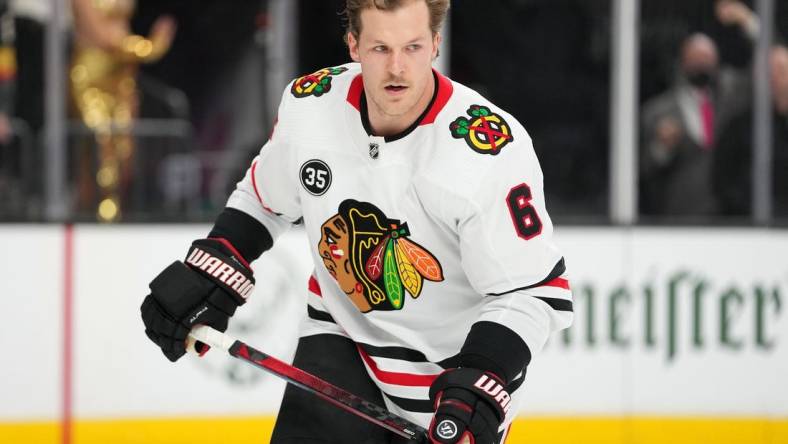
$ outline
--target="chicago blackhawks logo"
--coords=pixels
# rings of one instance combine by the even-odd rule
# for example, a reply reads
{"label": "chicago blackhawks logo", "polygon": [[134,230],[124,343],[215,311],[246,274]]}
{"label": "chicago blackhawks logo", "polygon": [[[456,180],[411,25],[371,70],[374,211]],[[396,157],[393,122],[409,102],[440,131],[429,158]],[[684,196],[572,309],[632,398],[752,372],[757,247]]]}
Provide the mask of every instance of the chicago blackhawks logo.
{"label": "chicago blackhawks logo", "polygon": [[410,234],[407,223],[387,218],[380,209],[369,203],[346,199],[340,204],[338,213],[326,221],[321,228],[322,235],[318,245],[318,250],[326,268],[337,281],[341,289],[364,314],[372,310],[401,310],[404,304],[406,291],[414,299],[420,296],[425,279],[436,283],[443,280],[442,266],[431,253],[409,238]]}
{"label": "chicago blackhawks logo", "polygon": [[291,88],[291,93],[297,98],[307,97],[311,95],[319,97],[331,90],[332,76],[338,75],[348,70],[346,67],[335,67],[331,68],[325,68],[311,74],[303,76],[295,80]]}
{"label": "chicago blackhawks logo", "polygon": [[470,119],[463,116],[459,117],[450,124],[450,129],[453,137],[459,139],[464,139],[469,146],[475,151],[484,154],[497,155],[503,147],[513,140],[510,128],[504,119],[497,114],[491,112],[488,107],[477,105],[472,105],[467,112],[470,116]]}

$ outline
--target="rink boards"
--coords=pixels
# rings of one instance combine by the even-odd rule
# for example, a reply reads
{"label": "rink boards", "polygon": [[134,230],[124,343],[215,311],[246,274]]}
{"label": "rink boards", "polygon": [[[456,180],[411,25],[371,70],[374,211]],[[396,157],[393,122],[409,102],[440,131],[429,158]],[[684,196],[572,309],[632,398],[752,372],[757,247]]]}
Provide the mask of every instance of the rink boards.
{"label": "rink boards", "polygon": [[[575,300],[576,322],[568,332],[554,336],[532,364],[525,387],[527,400],[509,442],[547,443],[578,442],[631,443],[671,442],[768,443],[788,442],[788,295],[788,230],[710,229],[588,228],[559,228],[555,237],[567,260]],[[0,443],[63,443],[64,426],[71,443],[226,443],[265,442],[283,390],[283,383],[216,354],[171,364],[146,341],[138,309],[150,279],[173,260],[182,257],[190,241],[207,233],[206,225],[122,226],[5,226],[0,227],[0,261],[2,376],[0,382]],[[280,239],[275,250],[255,263],[258,279],[256,293],[231,324],[231,333],[275,356],[289,360],[295,344],[297,324],[303,314],[307,278],[312,267],[303,233],[293,232]]]}

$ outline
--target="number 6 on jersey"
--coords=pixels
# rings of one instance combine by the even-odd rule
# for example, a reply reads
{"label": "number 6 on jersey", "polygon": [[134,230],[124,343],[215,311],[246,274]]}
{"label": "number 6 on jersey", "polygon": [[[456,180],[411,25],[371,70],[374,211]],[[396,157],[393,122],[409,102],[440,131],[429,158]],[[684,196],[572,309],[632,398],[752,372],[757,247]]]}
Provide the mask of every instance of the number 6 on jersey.
{"label": "number 6 on jersey", "polygon": [[528,240],[540,234],[542,230],[542,223],[535,209],[531,203],[532,195],[530,187],[527,184],[523,183],[511,189],[506,199],[510,214],[519,237]]}

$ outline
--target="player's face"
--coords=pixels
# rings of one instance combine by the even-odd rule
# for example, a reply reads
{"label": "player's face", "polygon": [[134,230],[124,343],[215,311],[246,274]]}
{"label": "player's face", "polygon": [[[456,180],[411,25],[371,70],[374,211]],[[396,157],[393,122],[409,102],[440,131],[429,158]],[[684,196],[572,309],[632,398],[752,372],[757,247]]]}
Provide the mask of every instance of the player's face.
{"label": "player's face", "polygon": [[440,40],[440,34],[433,34],[429,25],[429,12],[426,2],[418,0],[409,2],[394,11],[381,11],[372,7],[361,12],[361,32],[357,39],[351,34],[347,35],[352,60],[360,62],[369,108],[370,118],[377,117],[390,121],[400,119],[404,120],[408,126],[424,111],[432,97],[434,82],[431,67],[432,60],[436,57]]}

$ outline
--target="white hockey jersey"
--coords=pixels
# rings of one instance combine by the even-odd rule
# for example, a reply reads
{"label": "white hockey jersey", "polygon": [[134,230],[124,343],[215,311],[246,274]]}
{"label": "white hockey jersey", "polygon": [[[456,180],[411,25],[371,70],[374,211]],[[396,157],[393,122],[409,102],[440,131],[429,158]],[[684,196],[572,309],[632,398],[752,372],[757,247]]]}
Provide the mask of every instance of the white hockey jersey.
{"label": "white hockey jersey", "polygon": [[[528,134],[516,120],[473,91],[435,72],[436,92],[430,106],[412,127],[396,138],[374,137],[367,132],[362,78],[359,64],[347,64],[295,79],[284,92],[274,132],[229,199],[228,206],[245,212],[263,223],[275,238],[294,223],[304,223],[316,269],[309,283],[308,315],[302,328],[302,336],[326,332],[344,335],[355,341],[370,376],[381,389],[388,408],[426,427],[433,409],[427,398],[430,384],[446,368],[456,367],[458,354],[472,325],[482,320],[502,324],[521,336],[533,356],[542,348],[549,334],[571,324],[572,302],[562,256],[551,241],[553,227],[544,205],[542,174]],[[517,412],[518,394],[515,390],[506,425]],[[522,383],[522,375],[508,387],[512,391]]]}

